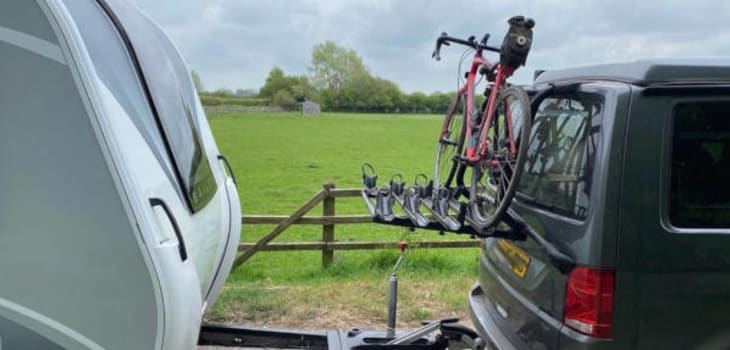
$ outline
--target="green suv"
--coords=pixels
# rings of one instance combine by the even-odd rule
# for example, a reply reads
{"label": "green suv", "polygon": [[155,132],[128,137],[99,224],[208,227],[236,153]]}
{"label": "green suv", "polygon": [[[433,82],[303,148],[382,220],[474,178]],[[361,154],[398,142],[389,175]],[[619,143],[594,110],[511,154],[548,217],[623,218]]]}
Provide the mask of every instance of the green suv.
{"label": "green suv", "polygon": [[479,281],[469,295],[473,322],[493,349],[730,349],[730,155],[730,61],[640,61],[542,73],[535,81],[534,120],[526,164],[512,208],[539,235],[576,263],[566,270],[535,240],[514,241],[493,238],[485,239],[481,248]]}

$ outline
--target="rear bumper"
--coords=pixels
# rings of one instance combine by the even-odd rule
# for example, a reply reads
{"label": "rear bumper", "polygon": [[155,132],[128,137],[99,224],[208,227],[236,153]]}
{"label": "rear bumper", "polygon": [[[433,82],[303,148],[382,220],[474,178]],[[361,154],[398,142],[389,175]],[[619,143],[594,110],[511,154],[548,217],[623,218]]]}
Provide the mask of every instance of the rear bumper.
{"label": "rear bumper", "polygon": [[525,348],[519,347],[512,342],[504,332],[500,329],[489,310],[492,308],[480,286],[476,284],[469,293],[469,307],[471,319],[477,331],[487,344],[487,349],[510,350],[515,350]]}
{"label": "rear bumper", "polygon": [[[477,331],[487,344],[489,349],[506,350],[519,350],[530,348],[520,339],[515,339],[517,335],[511,335],[504,332],[499,326],[494,318],[496,311],[484,293],[478,282],[472,289],[469,294],[469,306],[471,319]],[[591,350],[615,349],[613,341],[609,339],[602,339],[594,338],[578,333],[567,327],[561,327],[560,332],[560,349]]]}

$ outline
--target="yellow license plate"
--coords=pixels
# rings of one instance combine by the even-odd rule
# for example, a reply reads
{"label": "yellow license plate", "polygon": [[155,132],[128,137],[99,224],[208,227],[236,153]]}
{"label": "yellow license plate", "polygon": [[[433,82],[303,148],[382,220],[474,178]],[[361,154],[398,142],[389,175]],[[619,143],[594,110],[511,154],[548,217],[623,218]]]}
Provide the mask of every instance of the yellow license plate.
{"label": "yellow license plate", "polygon": [[516,246],[510,242],[500,238],[497,242],[500,249],[504,255],[507,259],[513,271],[518,277],[522,278],[526,275],[531,259],[529,255]]}

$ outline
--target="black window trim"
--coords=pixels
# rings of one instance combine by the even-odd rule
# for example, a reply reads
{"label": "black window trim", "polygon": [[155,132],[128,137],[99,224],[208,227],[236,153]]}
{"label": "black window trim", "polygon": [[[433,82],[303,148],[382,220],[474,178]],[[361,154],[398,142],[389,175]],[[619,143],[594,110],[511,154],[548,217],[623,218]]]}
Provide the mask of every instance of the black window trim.
{"label": "black window trim", "polygon": [[665,121],[663,131],[663,150],[660,174],[660,223],[667,232],[678,234],[730,234],[730,227],[726,228],[711,228],[675,226],[671,221],[670,207],[671,195],[671,166],[673,153],[674,149],[673,144],[675,117],[674,111],[679,104],[690,102],[718,102],[722,101],[730,103],[730,97],[719,95],[726,90],[719,88],[714,91],[716,95],[708,96],[708,90],[704,96],[690,96],[684,94],[685,90],[675,90],[673,94],[664,94],[669,98],[673,99],[666,113]]}
{"label": "black window trim", "polygon": [[168,158],[171,162],[178,185],[181,191],[188,210],[194,214],[194,207],[181,173],[175,157],[174,157],[172,145],[164,130],[163,124],[151,93],[150,88],[140,63],[135,49],[127,32],[118,17],[105,0],[96,0],[96,1],[115,27],[122,41],[128,52],[135,71],[138,76],[146,98],[155,119],[155,123],[160,131]]}

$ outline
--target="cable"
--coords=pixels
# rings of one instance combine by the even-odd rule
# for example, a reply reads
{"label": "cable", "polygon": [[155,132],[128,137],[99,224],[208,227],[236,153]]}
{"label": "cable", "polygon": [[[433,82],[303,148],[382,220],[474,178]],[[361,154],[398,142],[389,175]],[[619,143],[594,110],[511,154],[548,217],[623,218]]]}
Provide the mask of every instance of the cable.
{"label": "cable", "polygon": [[470,48],[466,48],[463,52],[460,58],[457,73],[457,92],[459,89],[463,84],[463,77],[462,72],[463,62],[464,60],[470,52],[474,51],[474,50]]}
{"label": "cable", "polygon": [[[468,48],[463,51],[463,52],[460,58],[457,73],[457,83],[456,90],[458,94],[458,91],[462,85],[465,85],[465,82],[463,82],[463,77],[462,72],[463,62],[469,53],[470,53],[475,50]],[[466,112],[467,106],[467,98],[462,98],[461,100],[463,104],[462,110]]]}

